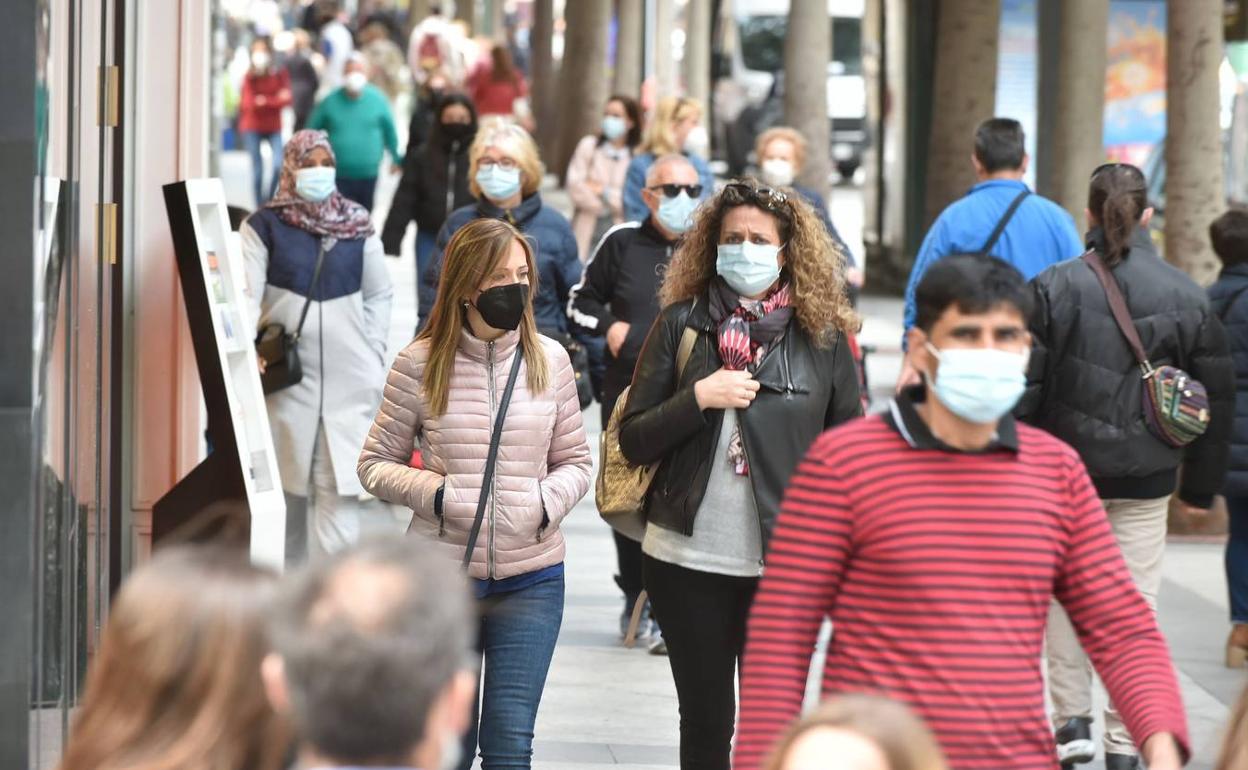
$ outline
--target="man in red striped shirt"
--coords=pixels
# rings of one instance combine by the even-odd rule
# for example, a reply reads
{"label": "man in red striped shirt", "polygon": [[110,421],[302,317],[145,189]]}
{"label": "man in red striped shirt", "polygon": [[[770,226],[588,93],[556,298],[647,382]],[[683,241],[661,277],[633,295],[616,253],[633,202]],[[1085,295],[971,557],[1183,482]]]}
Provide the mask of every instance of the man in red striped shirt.
{"label": "man in red striped shirt", "polygon": [[834,626],[822,682],[822,691],[886,693],[916,708],[936,733],[952,767],[958,770],[1052,770],[1058,766],[1053,734],[1045,716],[1040,661],[1050,598],[1060,601],[1151,770],[1178,770],[1188,756],[1186,719],[1167,647],[1150,610],[1132,582],[1086,469],[1073,449],[1038,429],[1016,424],[1008,414],[1022,393],[1029,342],[1026,321],[1031,300],[1021,275],[1002,261],[982,255],[959,255],[934,264],[917,289],[918,323],[909,333],[909,362],[924,375],[925,384],[899,394],[886,415],[869,417],[827,432],[814,444],[792,480],[778,520],[749,622],[734,769],[756,770],[782,730],[799,714],[816,636],[825,615]]}

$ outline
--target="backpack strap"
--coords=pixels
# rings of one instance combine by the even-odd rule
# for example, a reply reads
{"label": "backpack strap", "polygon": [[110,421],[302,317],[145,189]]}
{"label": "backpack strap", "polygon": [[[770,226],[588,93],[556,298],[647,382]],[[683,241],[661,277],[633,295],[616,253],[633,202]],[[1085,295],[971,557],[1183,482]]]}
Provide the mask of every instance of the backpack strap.
{"label": "backpack strap", "polygon": [[1025,198],[1031,194],[1030,190],[1024,189],[1015,198],[999,220],[996,226],[978,253],[987,256],[996,244],[1003,232],[1005,228],[1011,220]]}

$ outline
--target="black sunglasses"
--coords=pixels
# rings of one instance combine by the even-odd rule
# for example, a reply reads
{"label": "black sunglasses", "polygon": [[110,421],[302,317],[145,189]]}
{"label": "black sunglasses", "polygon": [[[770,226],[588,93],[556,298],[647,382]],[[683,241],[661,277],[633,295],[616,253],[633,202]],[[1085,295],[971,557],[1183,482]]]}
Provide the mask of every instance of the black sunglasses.
{"label": "black sunglasses", "polygon": [[668,183],[670,184],[655,185],[646,189],[662,191],[664,197],[674,198],[678,196],[682,190],[687,193],[689,197],[696,200],[700,198],[703,188],[702,184],[691,184],[683,185]]}
{"label": "black sunglasses", "polygon": [[745,203],[752,203],[770,211],[788,214],[788,195],[782,191],[767,187],[758,187],[742,182],[734,182],[726,185],[723,189],[724,200],[728,203],[734,205],[739,205]]}

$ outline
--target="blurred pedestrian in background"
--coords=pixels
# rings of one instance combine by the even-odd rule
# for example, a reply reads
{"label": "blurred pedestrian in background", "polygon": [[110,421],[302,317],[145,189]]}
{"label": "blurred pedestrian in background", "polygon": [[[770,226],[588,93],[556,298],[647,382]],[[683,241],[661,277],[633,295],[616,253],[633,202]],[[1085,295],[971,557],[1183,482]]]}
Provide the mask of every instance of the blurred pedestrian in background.
{"label": "blurred pedestrian in background", "polygon": [[829,758],[835,758],[835,770],[946,770],[946,765],[938,744],[925,722],[901,703],[874,695],[845,695],[832,697],[791,727],[780,740],[765,766],[766,770],[816,770],[829,767]]}
{"label": "blurred pedestrian in background", "polygon": [[409,223],[415,219],[417,227],[415,250],[418,319],[427,319],[436,293],[435,287],[421,279],[433,263],[438,251],[437,236],[450,214],[457,209],[472,204],[474,200],[470,187],[470,169],[469,150],[477,130],[477,120],[472,100],[461,94],[452,93],[443,98],[429,141],[406,155],[403,174],[388,213],[382,235],[385,254],[397,256]]}
{"label": "blurred pedestrian in background", "polygon": [[407,149],[405,156],[417,150],[427,142],[438,115],[438,109],[442,100],[450,91],[449,80],[443,72],[439,70],[431,73],[417,89],[410,117]]}
{"label": "blurred pedestrian in background", "polygon": [[424,86],[433,73],[441,72],[455,88],[462,86],[465,77],[462,59],[456,45],[459,32],[445,17],[440,4],[431,4],[429,14],[413,27],[408,44],[408,65],[417,86]]}
{"label": "blurred pedestrian in background", "polygon": [[644,139],[627,170],[623,196],[624,219],[628,221],[640,221],[647,216],[647,208],[642,196],[647,171],[657,158],[667,154],[678,153],[685,154],[698,171],[704,197],[714,193],[714,179],[706,160],[690,147],[689,137],[699,126],[704,111],[697,99],[666,97],[659,101],[644,135]]}
{"label": "blurred pedestrian in background", "polygon": [[274,648],[263,664],[263,679],[274,707],[291,720],[300,737],[299,766],[305,768],[456,768],[475,690],[476,672],[471,663],[473,619],[465,581],[437,557],[427,543],[412,537],[369,542],[287,576],[269,622]]}
{"label": "blurred pedestrian in background", "polygon": [[383,93],[368,82],[367,64],[362,55],[354,55],[347,64],[345,85],[325,97],[316,108],[308,123],[310,129],[325,131],[338,159],[337,188],[341,194],[371,211],[373,204],[379,168],[384,155],[387,151],[392,159],[391,170],[400,171],[403,158],[398,149],[398,139],[390,104]]}
{"label": "blurred pedestrian in background", "polygon": [[640,108],[635,100],[628,96],[616,95],[609,98],[604,109],[600,133],[584,137],[576,147],[568,167],[565,186],[574,206],[572,225],[581,259],[588,260],[589,252],[610,227],[623,221],[623,185],[632,154],[640,142],[641,128]]}
{"label": "blurred pedestrian in background", "polygon": [[[409,531],[436,543],[442,554],[465,563],[483,612],[477,650],[485,668],[479,720],[474,717],[459,770],[471,769],[479,742],[483,768],[530,768],[534,724],[563,615],[565,543],[559,525],[589,488],[591,461],[570,361],[560,345],[538,333],[531,293],[540,280],[536,257],[528,240],[510,224],[484,217],[459,229],[448,245],[430,323],[397,358],[387,379],[385,397],[358,461],[358,476],[372,493],[413,510]],[[421,450],[423,469],[408,467],[414,445]]]}
{"label": "blurred pedestrian in background", "polygon": [[354,39],[346,24],[349,18],[342,8],[340,0],[317,0],[315,5],[318,24],[318,51],[323,56],[325,63],[321,76],[321,86],[318,97],[323,99],[346,83],[347,66],[354,52]]}
{"label": "blurred pedestrian in background", "polygon": [[[642,347],[620,427],[620,448],[630,463],[659,465],[645,502],[647,527],[642,545],[644,583],[667,647],[679,701],[682,769],[727,770],[736,712],[735,684],[744,647],[746,622],[762,568],[764,553],[786,484],[812,441],[825,429],[860,415],[857,374],[846,338],[859,324],[845,294],[844,261],[814,209],[791,195],[746,180],[731,183],[701,207],[665,272],[660,297],[664,308]],[[677,351],[687,333],[696,335],[686,366],[678,372]]]}
{"label": "blurred pedestrian in background", "polygon": [[[272,196],[277,187],[282,161],[282,110],[292,102],[291,82],[288,71],[275,65],[272,43],[268,37],[254,39],[251,45],[251,66],[243,80],[241,96],[239,127],[252,163],[254,200],[257,207]],[[270,151],[270,176],[268,186],[264,185],[265,166],[261,150],[261,143],[267,143]]]}
{"label": "blurred pedestrian in background", "polygon": [[240,227],[251,309],[258,329],[277,322],[289,333],[301,330],[297,342],[303,377],[295,384],[267,395],[266,404],[287,505],[287,561],[296,561],[306,552],[322,554],[338,550],[369,534],[396,534],[399,527],[390,506],[366,495],[353,469],[382,395],[393,290],[382,247],[366,210],[335,190],[335,156],[324,133],[307,130],[295,134],[288,142],[278,194]]}
{"label": "blurred pedestrian in background", "polygon": [[791,187],[814,208],[826,226],[833,241],[846,257],[848,283],[853,287],[860,287],[863,282],[863,272],[857,265],[856,258],[837,230],[831,219],[826,201],[822,195],[812,188],[799,184],[797,180],[805,166],[807,144],[803,135],[794,128],[781,126],[768,129],[759,135],[755,146],[762,182],[775,187]]}
{"label": "blurred pedestrian in background", "polygon": [[137,767],[189,770],[283,770],[293,740],[287,723],[268,705],[258,671],[269,649],[264,623],[271,609],[276,579],[272,573],[251,565],[245,549],[179,546],[162,549],[127,578],[111,605],[99,644],[92,657],[82,701],[78,704],[60,766],[61,770],[128,770]]}
{"label": "blurred pedestrian in background", "polygon": [[289,75],[293,102],[294,118],[294,131],[304,130],[316,104],[316,96],[319,86],[319,77],[313,58],[316,54],[312,50],[310,34],[302,29],[295,29],[293,33],[294,46],[286,59],[285,67]]}
{"label": "blurred pedestrian in background", "polygon": [[[598,245],[587,266],[582,281],[571,291],[570,316],[575,325],[591,334],[605,338],[607,351],[605,376],[601,400],[601,425],[606,426],[619,397],[632,381],[642,344],[659,314],[659,288],[678,239],[692,224],[692,215],[700,194],[697,171],[683,154],[669,154],[658,159],[648,170],[647,189],[643,192],[650,214],[642,223],[624,223],[610,230]],[[635,605],[643,589],[641,541],[614,530],[618,569],[616,581],[625,596],[620,618],[620,635],[625,636]],[[663,652],[661,633],[645,609],[637,636],[648,641],[653,652]]]}
{"label": "blurred pedestrian in background", "polygon": [[[1186,511],[1205,513],[1222,487],[1227,467],[1235,401],[1234,373],[1226,336],[1205,292],[1183,272],[1161,260],[1146,227],[1152,215],[1144,174],[1133,165],[1112,163],[1096,168],[1089,183],[1087,215],[1091,228],[1086,239],[1097,261],[1110,273],[1150,362],[1179,367],[1207,388],[1209,424],[1204,434],[1180,448],[1155,433],[1143,411],[1144,391],[1151,383],[1117,322],[1105,289],[1087,259],[1070,260],[1049,268],[1034,279],[1035,311],[1030,324],[1032,343],[1027,395],[1016,413],[1074,447],[1087,467],[1136,586],[1154,612],[1161,584],[1170,497],[1176,493]],[[1092,669],[1064,612],[1054,605],[1049,622],[1046,651],[1058,744],[1082,747],[1078,756],[1089,756],[1092,703]],[[1111,770],[1137,767],[1137,747],[1113,704],[1106,711],[1105,749]]]}
{"label": "blurred pedestrian in background", "polygon": [[358,35],[359,50],[366,60],[369,81],[379,88],[392,104],[409,87],[408,78],[403,52],[391,38],[389,26],[380,21],[371,21],[361,28]]}
{"label": "blurred pedestrian in background", "polygon": [[532,130],[527,104],[528,86],[523,74],[514,66],[509,49],[503,44],[495,44],[490,50],[489,64],[479,68],[470,77],[467,85],[479,113],[483,117],[500,116],[514,119]]}
{"label": "blurred pedestrian in background", "polygon": [[1225,327],[1234,370],[1236,390],[1231,436],[1230,463],[1226,480],[1221,491],[1225,498],[1229,519],[1229,535],[1226,546],[1224,563],[1229,595],[1230,619],[1233,627],[1226,645],[1226,666],[1241,669],[1248,660],[1248,295],[1248,210],[1237,208],[1224,213],[1210,227],[1211,242],[1223,266],[1218,280],[1208,289],[1212,310]]}

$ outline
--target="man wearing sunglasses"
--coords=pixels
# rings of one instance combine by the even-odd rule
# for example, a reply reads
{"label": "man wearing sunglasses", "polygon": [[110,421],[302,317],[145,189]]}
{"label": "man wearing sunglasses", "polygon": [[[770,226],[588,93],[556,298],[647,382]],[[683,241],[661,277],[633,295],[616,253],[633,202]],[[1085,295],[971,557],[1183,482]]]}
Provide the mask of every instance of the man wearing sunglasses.
{"label": "man wearing sunglasses", "polygon": [[[677,240],[690,225],[702,191],[697,170],[684,155],[672,154],[660,157],[649,169],[642,195],[650,214],[643,221],[622,223],[609,230],[592,252],[581,282],[571,290],[568,312],[572,322],[590,334],[606,336],[608,357],[601,402],[602,425],[606,424],[621,392],[630,384],[642,343],[659,312],[658,298],[659,285]],[[621,635],[626,629],[634,604],[642,589],[640,543],[615,532],[619,572],[616,579],[626,599],[620,619]],[[650,637],[651,652],[661,653],[663,648],[657,625],[648,622],[639,629],[638,637]]]}

